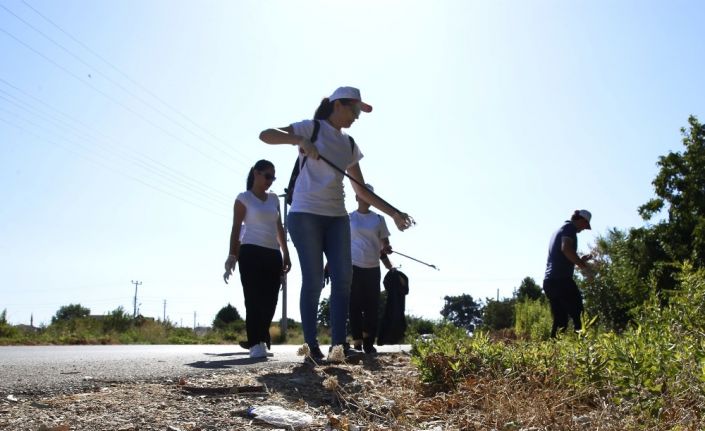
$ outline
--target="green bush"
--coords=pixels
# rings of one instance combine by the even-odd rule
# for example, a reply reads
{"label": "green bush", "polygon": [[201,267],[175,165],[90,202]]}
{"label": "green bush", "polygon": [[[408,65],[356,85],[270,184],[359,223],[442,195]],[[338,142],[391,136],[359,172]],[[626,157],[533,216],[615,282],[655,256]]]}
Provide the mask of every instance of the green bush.
{"label": "green bush", "polygon": [[434,334],[440,324],[431,320],[415,316],[406,316],[407,328],[405,336],[405,343],[411,343],[421,335],[428,334]]}
{"label": "green bush", "polygon": [[546,300],[526,300],[515,303],[515,323],[514,330],[517,335],[527,337],[533,340],[546,340],[550,337],[550,333],[552,324],[552,318],[549,305]]}
{"label": "green bush", "polygon": [[0,314],[0,339],[5,338],[10,339],[17,338],[19,334],[19,331],[7,322],[6,317],[7,312],[5,308]]}
{"label": "green bush", "polygon": [[[634,323],[619,333],[605,330],[595,325],[596,318],[591,319],[579,335],[569,332],[555,340],[533,341],[494,342],[483,333],[477,333],[472,337],[466,337],[458,331],[441,330],[433,340],[415,343],[411,354],[423,381],[443,390],[451,390],[464,378],[471,375],[518,378],[524,381],[541,381],[559,388],[571,388],[577,391],[602,394],[603,399],[609,399],[651,424],[658,424],[664,413],[676,409],[685,410],[684,417],[699,418],[705,403],[705,306],[705,271],[694,271],[685,265],[678,280],[678,288],[667,295],[668,307],[661,307],[664,298],[654,297],[638,312]],[[524,333],[535,331],[537,327],[547,328],[550,320],[547,305],[539,301],[529,301],[520,304],[517,313],[517,327]]]}

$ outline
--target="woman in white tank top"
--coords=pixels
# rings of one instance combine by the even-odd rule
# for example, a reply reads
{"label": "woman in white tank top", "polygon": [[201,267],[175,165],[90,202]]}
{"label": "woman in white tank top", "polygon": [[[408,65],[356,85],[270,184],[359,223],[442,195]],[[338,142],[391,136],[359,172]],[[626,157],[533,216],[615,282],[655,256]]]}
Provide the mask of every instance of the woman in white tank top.
{"label": "woman in white tank top", "polygon": [[260,160],[251,168],[247,180],[247,190],[237,196],[234,206],[234,217],[230,240],[229,255],[226,261],[224,277],[226,284],[238,261],[241,281],[245,300],[247,341],[239,344],[249,349],[251,358],[263,358],[267,356],[267,348],[272,346],[269,331],[277,304],[282,275],[290,270],[291,264],[285,236],[280,216],[279,201],[276,194],[267,192],[275,178],[274,164],[266,160]]}

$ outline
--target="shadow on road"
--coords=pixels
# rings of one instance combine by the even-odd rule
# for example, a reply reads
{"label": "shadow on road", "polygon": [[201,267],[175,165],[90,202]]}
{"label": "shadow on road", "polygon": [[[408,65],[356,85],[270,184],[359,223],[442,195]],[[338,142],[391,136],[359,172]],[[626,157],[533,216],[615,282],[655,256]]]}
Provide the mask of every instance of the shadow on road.
{"label": "shadow on road", "polygon": [[[241,355],[245,356],[245,357],[237,359],[206,361],[198,361],[190,363],[186,363],[185,365],[195,368],[204,369],[223,369],[232,368],[245,365],[250,365],[268,361],[267,358],[251,358],[248,356],[248,352],[241,352],[243,353],[229,354],[226,356]],[[210,356],[225,356],[227,355],[213,354]],[[273,356],[271,353],[267,356]]]}
{"label": "shadow on road", "polygon": [[291,399],[300,399],[313,407],[330,406],[336,413],[340,413],[346,403],[345,399],[340,398],[336,391],[324,388],[324,380],[330,377],[335,377],[340,387],[345,388],[344,392],[349,395],[362,390],[363,386],[356,380],[355,372],[346,367],[360,367],[371,372],[382,368],[377,356],[370,356],[365,358],[359,363],[345,365],[345,368],[329,363],[324,363],[316,366],[306,363],[294,366],[289,372],[271,372],[258,376],[257,380],[264,385],[271,391],[279,393]]}

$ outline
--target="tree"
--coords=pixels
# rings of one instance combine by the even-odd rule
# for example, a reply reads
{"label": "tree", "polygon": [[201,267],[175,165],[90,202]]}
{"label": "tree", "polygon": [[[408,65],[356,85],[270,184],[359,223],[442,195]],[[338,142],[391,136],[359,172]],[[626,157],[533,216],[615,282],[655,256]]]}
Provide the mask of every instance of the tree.
{"label": "tree", "polygon": [[225,329],[233,323],[238,321],[242,321],[242,319],[235,307],[234,308],[229,302],[225,307],[221,308],[217,314],[212,324],[213,327],[217,329]]}
{"label": "tree", "polygon": [[79,304],[71,304],[69,305],[60,307],[60,308],[52,318],[52,324],[60,321],[69,321],[89,316],[90,314],[90,309],[82,306]]}
{"label": "tree", "polygon": [[318,325],[326,328],[330,328],[330,302],[329,298],[325,298],[320,301],[318,310],[317,319]]}
{"label": "tree", "polygon": [[685,148],[683,152],[670,152],[665,156],[661,156],[657,164],[659,171],[652,183],[657,197],[650,200],[639,208],[639,213],[644,220],[650,220],[664,209],[669,218],[653,227],[666,254],[675,262],[692,261],[695,269],[705,267],[705,129],[693,115],[688,118],[689,130],[681,128],[682,142]]}
{"label": "tree", "polygon": [[489,298],[487,298],[485,307],[483,308],[482,321],[484,327],[493,330],[497,330],[509,328],[513,328],[515,319],[514,308],[516,301],[514,298],[506,298],[499,301]]}
{"label": "tree", "polygon": [[123,332],[127,330],[130,326],[132,322],[132,317],[126,313],[123,307],[120,306],[114,310],[107,315],[103,321],[103,328],[105,332],[115,331],[116,332]]}
{"label": "tree", "polygon": [[644,236],[649,230],[632,230],[627,232],[612,228],[605,236],[599,236],[591,252],[594,257],[595,274],[593,278],[579,280],[585,299],[585,310],[589,316],[597,316],[601,324],[610,329],[619,331],[625,328],[629,322],[635,318],[640,306],[649,298],[651,293],[649,280],[655,280],[654,274],[655,262],[648,255],[647,248],[654,246]]}
{"label": "tree", "polygon": [[464,328],[470,331],[474,331],[476,326],[481,322],[482,312],[480,303],[475,302],[471,295],[465,294],[458,296],[444,296],[445,303],[443,308],[440,313],[443,317],[458,327]]}
{"label": "tree", "polygon": [[540,286],[536,283],[532,277],[525,277],[521,282],[520,286],[517,290],[516,297],[518,301],[528,300],[536,300],[542,298],[544,295]]}

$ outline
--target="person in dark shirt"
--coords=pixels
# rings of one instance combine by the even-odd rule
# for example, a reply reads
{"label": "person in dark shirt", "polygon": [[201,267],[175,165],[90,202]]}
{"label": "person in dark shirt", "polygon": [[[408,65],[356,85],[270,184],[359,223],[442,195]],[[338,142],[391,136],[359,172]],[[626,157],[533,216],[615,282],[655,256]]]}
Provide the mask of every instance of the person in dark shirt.
{"label": "person in dark shirt", "polygon": [[592,270],[588,264],[591,255],[579,257],[577,253],[577,233],[590,228],[591,213],[583,209],[574,212],[570,220],[566,221],[551,237],[545,275],[543,283],[543,289],[549,301],[553,318],[551,337],[555,338],[558,330],[565,331],[567,327],[569,318],[573,320],[574,329],[578,331],[582,329],[582,325],[580,316],[583,310],[582,296],[573,278],[574,269],[575,265],[588,277],[592,277]]}

